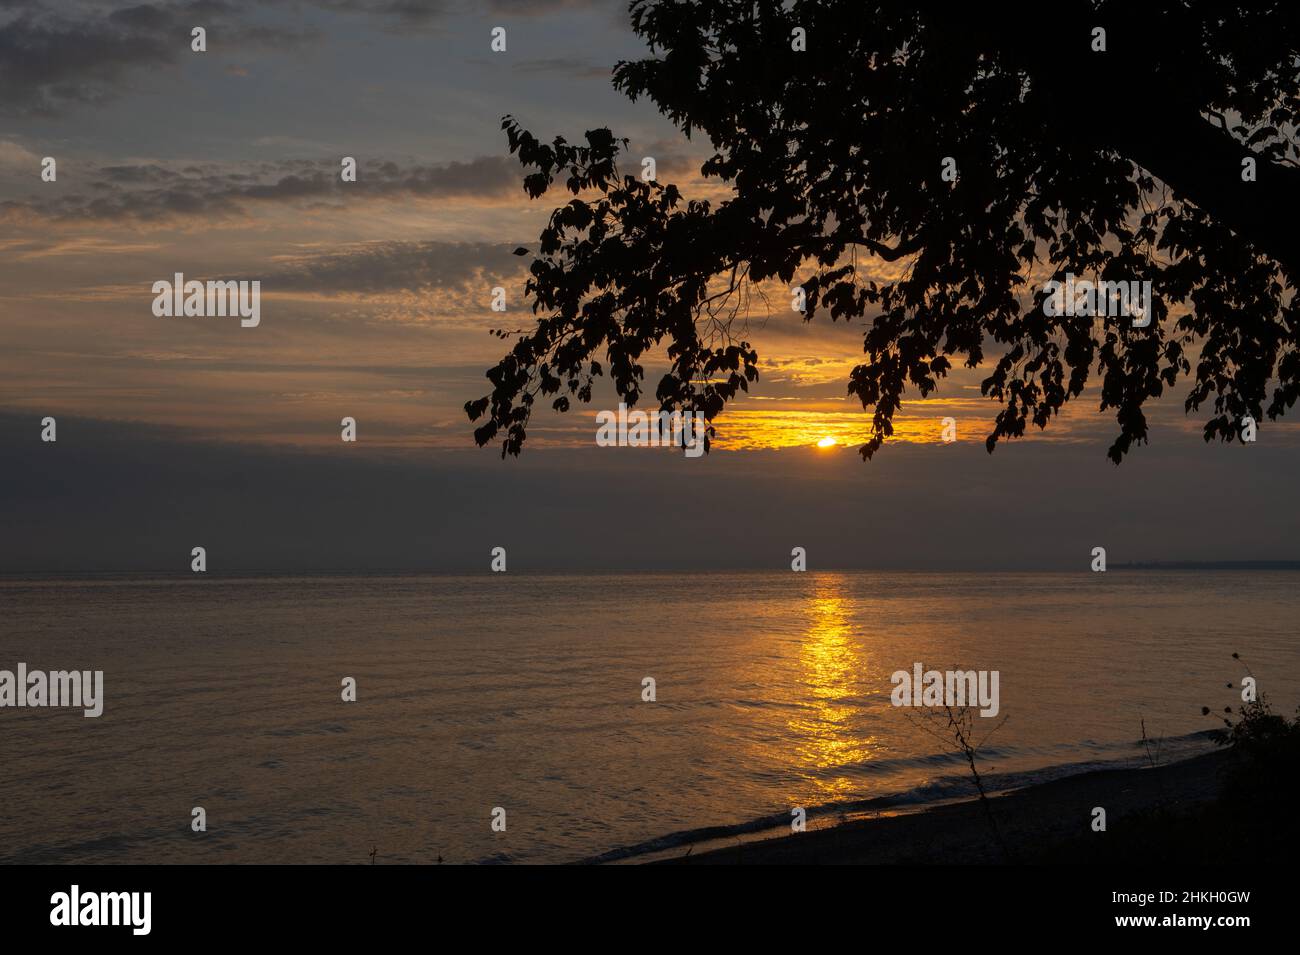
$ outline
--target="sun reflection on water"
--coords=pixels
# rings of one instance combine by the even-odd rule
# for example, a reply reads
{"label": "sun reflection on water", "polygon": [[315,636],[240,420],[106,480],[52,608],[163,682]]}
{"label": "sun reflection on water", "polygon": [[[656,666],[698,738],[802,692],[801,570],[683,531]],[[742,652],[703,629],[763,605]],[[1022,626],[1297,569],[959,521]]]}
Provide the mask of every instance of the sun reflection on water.
{"label": "sun reflection on water", "polygon": [[843,598],[843,577],[831,574],[817,574],[807,605],[808,625],[799,650],[805,707],[788,724],[796,741],[796,756],[808,779],[829,797],[862,796],[863,779],[850,777],[843,770],[872,758],[877,745],[877,735],[863,732],[855,719],[860,713],[865,692],[866,659],[854,639],[848,602]]}

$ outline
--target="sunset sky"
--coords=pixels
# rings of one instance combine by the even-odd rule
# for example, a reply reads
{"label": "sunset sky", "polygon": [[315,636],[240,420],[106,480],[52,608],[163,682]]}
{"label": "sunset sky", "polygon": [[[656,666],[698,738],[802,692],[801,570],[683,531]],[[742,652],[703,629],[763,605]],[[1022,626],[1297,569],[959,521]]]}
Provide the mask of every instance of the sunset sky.
{"label": "sunset sky", "polygon": [[[1111,560],[1296,558],[1292,495],[1300,442],[1292,425],[1264,423],[1258,446],[1203,446],[1200,416],[1183,416],[1183,391],[1150,410],[1155,439],[1117,470],[1104,459],[1115,425],[1088,394],[1046,432],[986,455],[981,444],[997,408],[978,395],[985,369],[955,371],[932,398],[903,405],[896,439],[870,464],[854,455],[871,419],[845,392],[849,371],[861,358],[862,322],[805,324],[775,288],[771,313],[756,301],[747,336],[759,350],[763,380],[717,420],[717,449],[704,461],[683,461],[664,450],[593,448],[594,414],[618,401],[609,390],[569,414],[536,413],[522,461],[501,462],[496,449],[475,449],[462,404],[488,391],[483,373],[506,348],[487,329],[530,324],[517,245],[533,248],[553,200],[528,201],[499,123],[509,113],[543,140],[608,125],[688,196],[724,200],[726,193],[697,174],[708,143],[686,141],[647,101],[632,103],[610,88],[611,66],[646,54],[617,2],[414,3],[347,0],[260,5],[239,3],[120,5],[0,2],[0,434],[4,441],[1,571],[163,569],[197,537],[223,536],[227,569],[477,568],[488,547],[512,535],[524,567],[786,566],[791,545],[815,544],[811,565],[935,567],[960,566],[1085,567],[1089,547],[1111,542]],[[261,326],[242,329],[236,319],[154,317],[151,284],[174,275],[262,281]],[[58,448],[39,444],[39,419],[59,418]],[[958,419],[958,445],[937,441],[941,417]],[[491,286],[508,288],[508,315],[489,311]],[[359,444],[338,440],[340,417],[357,418]],[[357,158],[358,183],[339,182],[341,157]],[[490,52],[491,27],[507,28],[508,52]],[[190,52],[191,27],[207,28],[207,53]],[[43,156],[57,159],[57,182],[41,182]],[[894,266],[875,261],[867,273],[886,277]]]}

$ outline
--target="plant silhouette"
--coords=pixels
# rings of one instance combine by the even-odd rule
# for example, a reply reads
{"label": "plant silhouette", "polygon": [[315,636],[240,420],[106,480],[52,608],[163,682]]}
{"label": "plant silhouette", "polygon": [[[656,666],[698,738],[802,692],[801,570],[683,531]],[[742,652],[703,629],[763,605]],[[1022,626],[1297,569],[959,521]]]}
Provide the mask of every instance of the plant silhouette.
{"label": "plant silhouette", "polygon": [[[665,411],[694,409],[711,419],[759,377],[759,359],[742,322],[754,295],[798,284],[807,295],[803,319],[864,320],[864,361],[852,370],[846,388],[873,416],[864,459],[880,449],[907,394],[930,395],[957,362],[987,369],[981,392],[999,407],[986,446],[1044,427],[1087,386],[1119,426],[1108,456],[1117,463],[1149,434],[1144,403],[1182,384],[1187,412],[1208,408],[1204,439],[1237,439],[1243,416],[1278,418],[1300,397],[1299,306],[1293,293],[1300,256],[1293,229],[1300,198],[1300,156],[1295,135],[1300,87],[1300,7],[1280,2],[1063,0],[1052,4],[957,5],[928,2],[726,2],[691,4],[637,1],[629,6],[632,25],[653,56],[615,67],[613,85],[633,100],[646,96],[688,137],[712,144],[700,173],[732,190],[723,202],[688,200],[676,186],[621,172],[629,143],[606,128],[589,130],[583,144],[541,141],[508,115],[502,125],[532,199],[567,190],[540,237],[526,288],[537,325],[499,334],[515,343],[488,375],[492,391],[465,405],[478,445],[500,442],[503,454],[519,454],[538,398],[560,411],[591,400],[595,379],[606,375],[629,406],[649,396]],[[1044,313],[1044,282],[1070,275],[1153,283],[1151,324]],[[668,371],[651,386],[643,361],[664,349]],[[886,265],[863,280],[864,264],[873,256]]]}

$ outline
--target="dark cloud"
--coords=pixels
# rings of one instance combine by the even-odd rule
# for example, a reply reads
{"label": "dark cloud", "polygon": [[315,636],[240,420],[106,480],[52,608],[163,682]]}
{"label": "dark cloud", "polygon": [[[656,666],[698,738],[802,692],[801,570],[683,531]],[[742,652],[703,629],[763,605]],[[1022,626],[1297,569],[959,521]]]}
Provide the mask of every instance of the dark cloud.
{"label": "dark cloud", "polygon": [[629,5],[628,0],[489,0],[489,8],[494,12],[515,16],[539,16],[572,10],[581,11],[598,11],[619,12],[626,11]]}
{"label": "dark cloud", "polygon": [[143,164],[141,165],[113,166],[102,167],[98,173],[109,183],[134,184],[154,184],[176,180],[181,177],[180,173],[155,164]]}
{"label": "dark cloud", "polygon": [[384,455],[337,443],[337,415],[319,426],[335,438],[335,449],[312,453],[185,441],[183,431],[59,416],[57,444],[40,442],[40,411],[0,415],[5,467],[0,468],[0,572],[187,571],[191,547],[205,545],[213,574],[263,570],[449,570],[482,573],[490,546],[507,546],[512,570],[788,568],[791,546],[804,546],[813,569],[1056,569],[1088,574],[1091,547],[1104,545],[1114,566],[1133,560],[1295,560],[1300,514],[1291,504],[1300,448],[1287,444],[1240,449],[1204,445],[1189,435],[1140,449],[1118,469],[1105,460],[1103,444],[1059,445],[1026,440],[987,455],[978,444],[891,447],[867,465],[849,450],[834,455],[805,450],[716,454],[694,461],[660,449],[529,450],[519,460],[502,461],[494,449],[473,450],[466,423],[466,450]]}
{"label": "dark cloud", "polygon": [[100,103],[112,93],[127,70],[148,63],[159,65],[173,62],[179,51],[173,48],[183,43],[184,33],[170,38],[154,30],[139,30],[125,24],[114,24],[105,17],[94,23],[74,23],[55,17],[42,17],[27,12],[0,27],[0,108],[12,113],[50,115],[68,106]]}
{"label": "dark cloud", "polygon": [[518,243],[391,242],[371,243],[305,259],[267,278],[266,288],[278,290],[305,290],[326,294],[345,292],[364,294],[397,291],[416,292],[460,287],[481,272],[502,276],[521,272],[522,259],[511,254]]}
{"label": "dark cloud", "polygon": [[532,17],[558,13],[570,10],[579,11],[605,10],[611,12],[626,12],[628,0],[489,0],[486,4],[481,0],[308,0],[303,6],[314,6],[335,13],[372,19],[384,29],[424,27],[453,15],[478,15],[484,11],[509,17]]}
{"label": "dark cloud", "polygon": [[100,104],[119,94],[133,72],[168,67],[190,53],[191,29],[202,25],[208,32],[209,50],[217,41],[242,50],[253,48],[287,49],[317,36],[312,28],[291,28],[247,21],[245,4],[215,0],[199,0],[187,3],[136,4],[103,12],[65,3],[61,11],[53,5],[9,5],[18,13],[0,25],[0,112],[12,115],[52,116],[73,107]]}
{"label": "dark cloud", "polygon": [[102,166],[92,177],[94,189],[109,194],[91,197],[81,194],[0,202],[0,220],[23,221],[133,221],[158,224],[174,217],[199,216],[222,218],[246,214],[259,204],[369,199],[422,198],[494,198],[522,191],[522,175],[516,162],[507,157],[486,157],[417,167],[379,161],[359,162],[357,182],[342,182],[338,160],[306,160],[261,164],[258,170],[231,173],[215,167],[188,166],[178,171],[156,164]]}
{"label": "dark cloud", "polygon": [[447,0],[377,0],[316,0],[316,5],[333,12],[391,19],[404,26],[419,26],[439,18],[455,9],[456,4]]}
{"label": "dark cloud", "polygon": [[512,67],[515,71],[526,74],[541,74],[546,73],[582,79],[599,78],[610,78],[614,66],[607,64],[599,64],[577,57],[553,57],[519,61]]}
{"label": "dark cloud", "polygon": [[[275,7],[241,0],[201,0],[131,4],[108,9],[71,2],[6,2],[0,3],[0,114],[49,117],[73,108],[99,105],[121,94],[134,75],[176,65],[181,58],[190,55],[191,30],[198,25],[207,29],[210,56],[225,51],[247,52],[251,49],[286,50],[321,37],[321,32],[305,13],[313,8],[367,18],[382,30],[420,28],[453,13],[481,14],[479,4],[457,0],[313,0],[287,8],[295,14],[293,27],[271,22]],[[612,13],[627,5],[616,0],[492,0],[488,11],[510,17],[552,14],[567,10],[602,10]],[[241,76],[243,67],[226,67]]]}

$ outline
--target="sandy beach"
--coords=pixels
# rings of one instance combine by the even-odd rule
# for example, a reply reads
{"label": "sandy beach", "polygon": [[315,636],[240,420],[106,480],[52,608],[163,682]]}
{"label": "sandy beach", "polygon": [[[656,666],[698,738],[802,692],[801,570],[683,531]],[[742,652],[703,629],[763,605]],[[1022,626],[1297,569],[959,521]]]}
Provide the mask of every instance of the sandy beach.
{"label": "sandy beach", "polygon": [[[1221,790],[1222,771],[1232,756],[1227,752],[1215,752],[1172,764],[1152,768],[1101,770],[1061,779],[991,798],[988,804],[1006,850],[997,844],[984,808],[977,799],[941,806],[921,812],[857,820],[830,827],[660,860],[655,864],[987,864],[1009,862],[1092,862],[1092,839],[1102,848],[1107,840],[1131,840],[1132,830],[1157,811],[1166,820],[1190,817],[1213,802]],[[1092,809],[1100,806],[1107,811],[1107,832],[1092,832]]]}

